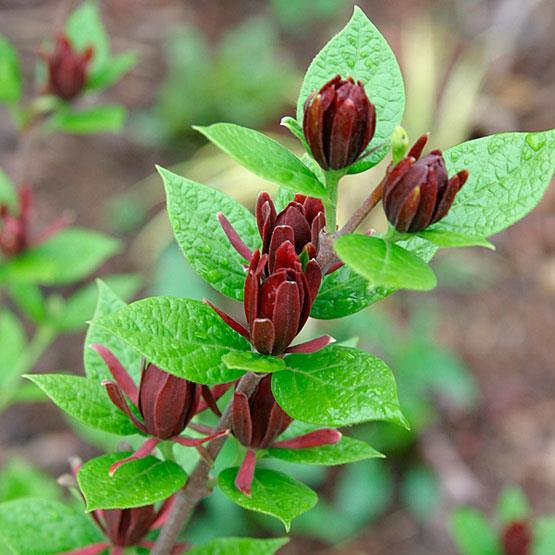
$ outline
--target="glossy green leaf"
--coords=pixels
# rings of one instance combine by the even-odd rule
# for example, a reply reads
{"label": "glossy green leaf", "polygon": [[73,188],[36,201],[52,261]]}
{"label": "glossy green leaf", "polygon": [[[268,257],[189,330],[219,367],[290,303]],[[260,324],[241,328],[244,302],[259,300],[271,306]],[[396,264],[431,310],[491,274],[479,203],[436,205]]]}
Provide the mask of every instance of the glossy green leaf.
{"label": "glossy green leaf", "polygon": [[289,538],[260,539],[248,538],[218,538],[202,545],[195,547],[186,552],[190,555],[273,555],[283,546],[288,543]]}
{"label": "glossy green leaf", "polygon": [[117,132],[122,129],[126,121],[127,113],[124,107],[120,105],[103,105],[77,111],[70,108],[59,109],[48,121],[46,126],[49,131],[58,132],[63,132],[73,134],[91,134],[103,132]]}
{"label": "glossy green leaf", "polygon": [[286,357],[287,370],[275,373],[272,379],[272,389],[277,402],[292,417],[301,421],[326,426],[340,426],[375,420],[383,420],[406,426],[406,421],[401,412],[397,396],[397,390],[393,374],[386,364],[376,357],[356,348],[332,345],[312,354],[294,354]]}
{"label": "glossy green leaf", "polygon": [[99,279],[96,282],[98,293],[98,298],[95,312],[86,336],[84,354],[84,364],[86,375],[94,381],[100,381],[104,379],[111,379],[111,375],[105,363],[98,353],[90,348],[90,344],[100,344],[110,349],[118,358],[124,367],[138,384],[141,370],[141,354],[115,335],[101,327],[94,325],[96,321],[114,314],[120,309],[128,305],[103,281]]}
{"label": "glossy green leaf", "polygon": [[15,104],[20,100],[22,92],[22,75],[20,62],[18,54],[15,48],[4,36],[0,35],[0,102],[8,104]]}
{"label": "glossy green leaf", "polygon": [[[383,299],[395,291],[395,288],[370,287],[367,280],[346,265],[325,277],[316,300],[312,308],[311,316],[320,319],[331,319],[344,317],[357,312],[374,303]],[[405,249],[409,250],[425,261],[430,261],[438,247],[416,236],[409,241],[404,241],[400,243]]]}
{"label": "glossy green leaf", "polygon": [[233,351],[223,356],[222,360],[227,367],[231,369],[242,370],[253,372],[268,373],[279,371],[285,369],[285,364],[284,359],[248,351]]}
{"label": "glossy green leaf", "polygon": [[117,252],[119,245],[118,241],[104,235],[89,230],[78,228],[68,228],[55,235],[46,241],[30,249],[22,254],[0,264],[0,282],[18,282],[30,284],[53,285],[65,284],[80,280],[92,272],[108,258]]}
{"label": "glossy green leaf", "polygon": [[312,508],[318,500],[316,493],[300,482],[280,472],[267,469],[258,468],[255,472],[250,498],[237,489],[234,483],[239,468],[228,468],[218,475],[218,484],[226,496],[245,509],[273,516],[281,521],[288,532],[292,520]]}
{"label": "glossy green leaf", "polygon": [[297,192],[315,197],[322,198],[326,197],[326,191],[324,186],[310,170],[291,152],[276,141],[257,131],[232,124],[224,123],[220,123],[205,127],[194,127],[202,134],[236,161],[257,175],[265,179]]}
{"label": "glossy green leaf", "polygon": [[513,486],[511,487],[506,487],[502,492],[498,500],[496,508],[496,514],[498,518],[503,525],[506,525],[516,521],[525,521],[531,516],[531,508],[524,492],[519,487]]}
{"label": "glossy green leaf", "polygon": [[138,434],[137,430],[128,417],[111,402],[103,386],[99,383],[87,378],[73,375],[51,374],[37,374],[25,376],[42,389],[58,407],[77,420],[92,427],[108,432],[121,435],[127,435]]}
{"label": "glossy green leaf", "polygon": [[[53,320],[54,325],[59,329],[66,332],[71,331],[78,330],[85,327],[86,323],[93,317],[97,303],[98,293],[98,288],[96,283],[88,283],[71,295],[63,305],[60,312],[51,316],[50,320]],[[141,277],[137,274],[122,274],[107,276],[104,282],[116,295],[127,298],[134,294],[138,290],[141,285]]]}
{"label": "glossy green leaf", "polygon": [[497,535],[488,522],[484,514],[477,510],[469,507],[465,507],[457,510],[454,514],[451,521],[451,525],[453,537],[455,544],[460,551],[461,555],[502,555],[502,552]]}
{"label": "glossy green leaf", "polygon": [[166,499],[184,486],[188,475],[176,464],[170,461],[162,461],[152,456],[129,462],[121,466],[113,476],[109,475],[110,466],[117,461],[131,454],[130,452],[121,452],[100,456],[88,461],[82,466],[77,475],[78,482],[87,504],[87,511],[98,509],[133,508],[155,503]]}
{"label": "glossy green leaf", "polygon": [[432,229],[447,230],[462,234],[488,237],[512,225],[529,213],[539,202],[550,182],[555,170],[555,129],[548,131],[528,133],[504,133],[486,137],[463,143],[447,150],[444,154],[449,175],[464,169],[470,172],[468,180],[456,197],[452,207],[446,217],[434,225]]}
{"label": "glossy green leaf", "polygon": [[0,504],[0,537],[10,548],[13,555],[54,555],[98,542],[104,539],[103,535],[90,518],[81,511],[57,501],[38,498],[26,498],[15,500]]}
{"label": "glossy green leaf", "polygon": [[168,372],[193,381],[206,384],[229,382],[243,375],[243,371],[229,370],[221,360],[222,356],[229,352],[250,350],[250,344],[241,336],[224,323],[213,310],[201,302],[188,299],[169,297],[154,297],[138,301],[121,309],[115,315],[98,319],[94,324],[116,335],[145,356],[149,360]]}
{"label": "glossy green leaf", "polygon": [[405,105],[404,87],[401,73],[394,54],[385,39],[360,8],[355,7],[353,15],[347,26],[328,42],[310,64],[304,79],[297,104],[297,120],[302,124],[305,99],[313,92],[319,90],[325,83],[338,74],[344,77],[351,76],[356,80],[362,80],[370,100],[376,106],[377,122],[375,136],[368,147],[373,148],[386,143],[386,145],[354,164],[349,173],[358,173],[375,165],[384,158],[388,151],[390,137],[396,126],[401,122]]}
{"label": "glossy green leaf", "polygon": [[208,187],[172,173],[165,169],[159,168],[166,189],[168,213],[175,237],[186,258],[199,275],[220,292],[236,300],[242,300],[245,279],[244,260],[233,247],[222,229],[216,214],[221,211],[234,227],[247,246],[253,250],[261,245],[255,217],[241,204],[221,191]]}
{"label": "glossy green leaf", "polygon": [[331,466],[350,463],[370,458],[382,458],[385,456],[380,453],[364,442],[344,435],[341,440],[335,445],[327,445],[316,447],[300,449],[279,448],[275,447],[268,449],[269,456],[293,463]]}
{"label": "glossy green leaf", "polygon": [[306,147],[307,147],[306,139],[305,139],[302,127],[299,123],[295,118],[288,116],[284,116],[281,120],[280,124],[289,130],[292,134],[294,136]]}
{"label": "glossy green leaf", "polygon": [[420,258],[400,246],[380,238],[357,234],[351,234],[339,238],[334,244],[337,255],[356,272],[368,280],[371,286],[402,289],[430,290],[436,286],[437,281],[431,268]]}
{"label": "glossy green leaf", "polygon": [[420,237],[429,241],[439,247],[451,248],[458,247],[482,247],[495,250],[495,246],[493,244],[483,237],[467,235],[439,229],[429,229],[417,233]]}

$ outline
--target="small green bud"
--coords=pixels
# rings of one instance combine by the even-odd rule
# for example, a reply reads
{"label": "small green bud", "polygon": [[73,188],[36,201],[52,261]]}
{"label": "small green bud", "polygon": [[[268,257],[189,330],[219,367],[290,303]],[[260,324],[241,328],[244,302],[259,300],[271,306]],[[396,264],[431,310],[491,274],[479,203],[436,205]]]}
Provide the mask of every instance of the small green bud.
{"label": "small green bud", "polygon": [[404,158],[406,152],[409,146],[409,139],[407,133],[402,126],[397,126],[393,132],[391,136],[392,154],[393,160],[393,164],[395,165]]}

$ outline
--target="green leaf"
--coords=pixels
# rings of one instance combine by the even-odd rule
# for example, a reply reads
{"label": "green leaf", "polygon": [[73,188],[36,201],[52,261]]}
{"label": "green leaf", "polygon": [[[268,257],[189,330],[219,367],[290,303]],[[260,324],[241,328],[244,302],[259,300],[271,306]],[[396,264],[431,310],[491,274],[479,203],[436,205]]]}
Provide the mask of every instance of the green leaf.
{"label": "green leaf", "polygon": [[99,353],[88,347],[92,344],[100,344],[110,349],[118,358],[124,367],[138,384],[141,371],[141,354],[127,344],[112,333],[94,324],[100,319],[114,314],[120,309],[128,305],[103,281],[99,279],[95,281],[98,289],[98,299],[94,315],[86,335],[84,355],[84,365],[87,376],[93,380],[112,379],[111,375]]}
{"label": "green leaf", "polygon": [[48,130],[68,133],[73,134],[92,134],[102,132],[118,132],[123,128],[127,115],[126,109],[120,105],[103,105],[77,111],[70,108],[64,108],[57,111],[48,121],[46,125]]}
{"label": "green leaf", "polygon": [[[374,303],[378,302],[394,292],[395,288],[370,287],[367,280],[347,266],[341,268],[325,277],[311,312],[311,316],[320,319],[331,319],[344,317],[357,312]],[[408,241],[401,242],[402,246],[415,254],[424,261],[430,261],[437,250],[437,246],[416,236]]]}
{"label": "green leaf", "polygon": [[369,281],[372,286],[402,289],[430,290],[436,286],[437,281],[431,268],[421,259],[404,248],[380,238],[357,234],[351,234],[339,238],[334,244],[336,252],[340,258],[354,270]]}
{"label": "green leaf", "polygon": [[153,456],[131,461],[121,466],[113,476],[109,476],[109,469],[112,464],[131,454],[130,452],[118,452],[94,458],[83,465],[77,475],[78,482],[86,501],[87,511],[99,509],[133,508],[152,504],[166,499],[184,486],[188,475],[176,464],[170,461],[161,461]]}
{"label": "green leaf", "polygon": [[308,150],[307,142],[306,141],[302,127],[296,119],[289,116],[285,116],[281,119],[280,124],[288,129]]}
{"label": "green leaf", "polygon": [[24,498],[0,504],[0,536],[11,549],[15,555],[54,555],[104,540],[103,536],[99,529],[94,525],[92,520],[76,509],[56,501],[37,498]]}
{"label": "green leaf", "polygon": [[12,182],[6,173],[0,168],[0,204],[6,204],[11,212],[18,212],[19,208],[19,202],[17,193],[15,188]]}
{"label": "green leaf", "polygon": [[118,251],[119,245],[118,241],[104,235],[89,230],[78,228],[68,228],[55,235],[46,241],[32,248],[20,255],[12,258],[0,264],[0,282],[16,282],[30,284],[53,285],[60,285],[77,281],[85,277],[93,271],[107,259]]}
{"label": "green leaf", "polygon": [[[64,304],[59,314],[55,314],[50,317],[57,329],[67,332],[78,330],[85,327],[87,321],[91,319],[94,313],[97,304],[98,290],[97,284],[93,283],[88,283],[70,296]],[[105,278],[105,284],[112,289],[114,293],[123,297],[128,298],[138,290],[141,285],[141,277],[137,274],[122,274],[109,276]]]}
{"label": "green leaf", "polygon": [[472,247],[477,246],[495,250],[495,246],[484,237],[467,235],[439,229],[428,229],[418,233],[418,236],[431,242],[439,247]]}
{"label": "green leaf", "polygon": [[353,15],[347,26],[328,42],[324,48],[320,51],[309,66],[302,85],[297,105],[297,120],[301,123],[303,119],[305,101],[310,94],[320,89],[325,83],[338,74],[344,77],[351,76],[356,80],[362,80],[370,100],[376,106],[377,124],[375,135],[369,146],[372,149],[386,142],[386,145],[354,164],[350,169],[350,173],[357,173],[374,166],[382,160],[388,152],[390,137],[396,126],[400,124],[405,106],[405,97],[402,76],[394,54],[384,38],[359,7],[355,7]]}
{"label": "green leaf", "polygon": [[535,521],[533,529],[533,538],[532,555],[552,555],[553,547],[555,544],[555,516],[547,516],[545,517],[540,517]]}
{"label": "green leaf", "polygon": [[518,487],[512,486],[514,487],[507,487],[503,490],[497,503],[496,514],[502,524],[507,525],[517,521],[523,521],[528,519],[531,513],[531,509],[527,499],[523,491]]}
{"label": "green leaf", "polygon": [[23,458],[15,457],[8,460],[2,468],[0,486],[0,501],[4,502],[40,494],[42,499],[60,499],[62,491],[60,487],[52,477],[31,465]]}
{"label": "green leaf", "polygon": [[384,420],[407,426],[406,421],[400,410],[395,382],[392,372],[385,363],[376,357],[356,348],[332,345],[312,354],[298,354],[290,355],[285,358],[287,370],[275,373],[272,379],[272,390],[279,405],[292,417],[301,421],[326,426],[344,426],[372,420]]}
{"label": "green leaf", "polygon": [[0,102],[8,104],[15,104],[20,100],[22,92],[22,75],[20,62],[18,54],[16,50],[13,46],[4,36],[0,35]]}
{"label": "green leaf", "polygon": [[42,291],[39,286],[33,284],[21,283],[11,283],[8,287],[9,294],[20,310],[34,322],[39,323],[44,321],[46,317],[46,306]]}
{"label": "green leaf", "polygon": [[0,384],[6,384],[13,376],[14,370],[17,370],[17,364],[25,348],[27,341],[24,329],[15,315],[6,309],[0,310],[0,359],[2,362],[2,372],[0,372]]}
{"label": "green leaf", "polygon": [[463,143],[447,150],[444,154],[449,175],[464,169],[470,170],[468,181],[457,195],[447,216],[431,228],[447,230],[462,234],[488,237],[510,226],[528,214],[540,201],[551,180],[555,167],[555,130],[527,133],[506,133],[494,135]]}
{"label": "green leaf", "polygon": [[245,279],[244,260],[231,245],[217,218],[217,212],[221,211],[234,227],[247,246],[253,250],[261,245],[255,217],[241,204],[221,191],[208,187],[172,173],[162,168],[158,168],[164,182],[167,196],[167,209],[175,237],[186,258],[197,272],[202,277],[221,293],[236,300],[242,300]]}
{"label": "green leaf", "polygon": [[273,516],[280,520],[288,532],[292,520],[310,509],[316,504],[318,498],[315,492],[303,484],[278,471],[260,468],[256,470],[252,486],[251,497],[245,495],[237,489],[234,483],[238,472],[238,468],[228,468],[218,475],[218,484],[226,496],[245,509]]}
{"label": "green leaf", "polygon": [[283,359],[272,356],[263,355],[258,353],[247,351],[234,351],[223,356],[222,360],[227,367],[231,369],[242,370],[253,372],[268,373],[279,371],[285,369],[285,363]]}
{"label": "green leaf", "polygon": [[73,375],[53,374],[40,374],[38,375],[28,375],[24,376],[40,387],[58,407],[74,418],[85,424],[104,431],[121,435],[130,435],[139,433],[128,417],[112,403],[102,385],[88,378]]}
{"label": "green leaf", "polygon": [[227,369],[221,359],[228,352],[250,350],[250,344],[241,336],[224,323],[213,310],[201,302],[188,299],[169,297],[154,297],[135,302],[120,310],[114,315],[98,319],[95,324],[113,333],[141,353],[148,359],[169,373],[203,384],[222,383],[235,380],[245,372]]}
{"label": "green leaf", "polygon": [[324,186],[310,170],[291,152],[276,141],[257,131],[232,124],[224,123],[219,123],[206,127],[194,127],[202,134],[236,161],[260,177],[288,188],[296,192],[323,199],[327,194]]}
{"label": "green leaf", "polygon": [[106,88],[115,83],[137,63],[137,55],[133,52],[126,52],[112,58],[109,64],[104,65],[90,76],[87,83],[87,88],[90,90],[97,90]]}
{"label": "green leaf", "polygon": [[219,538],[202,545],[193,548],[186,552],[190,555],[273,555],[283,546],[288,543],[289,538],[260,539],[248,538]]}
{"label": "green leaf", "polygon": [[268,454],[273,457],[293,463],[331,466],[350,463],[370,458],[383,458],[384,456],[364,442],[344,435],[341,440],[335,445],[327,445],[316,447],[300,449],[279,448],[275,447],[269,449]]}
{"label": "green leaf", "polygon": [[496,534],[488,522],[484,514],[479,511],[469,507],[464,507],[457,510],[453,515],[451,521],[452,532],[455,544],[460,551],[461,555],[502,555],[501,548]]}

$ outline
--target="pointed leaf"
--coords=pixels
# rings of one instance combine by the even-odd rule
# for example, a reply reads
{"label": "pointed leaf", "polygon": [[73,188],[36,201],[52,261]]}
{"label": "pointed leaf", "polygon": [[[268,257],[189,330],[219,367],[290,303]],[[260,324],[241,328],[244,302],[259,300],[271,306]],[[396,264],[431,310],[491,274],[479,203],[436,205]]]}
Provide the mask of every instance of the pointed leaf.
{"label": "pointed leaf", "polygon": [[375,420],[383,420],[406,426],[406,421],[400,410],[395,381],[392,372],[383,361],[359,349],[336,345],[332,345],[310,355],[290,355],[285,358],[287,370],[275,373],[272,379],[272,390],[279,405],[292,417],[301,421],[326,426],[340,426]]}
{"label": "pointed leaf", "polygon": [[368,280],[373,287],[381,287],[403,289],[430,290],[436,286],[437,281],[431,268],[420,258],[400,246],[380,238],[357,234],[342,236],[333,244],[339,257],[356,272]]}
{"label": "pointed leaf", "polygon": [[371,102],[376,106],[377,124],[375,135],[369,146],[373,148],[385,143],[384,147],[355,163],[350,169],[350,173],[358,173],[376,165],[388,153],[390,136],[397,125],[401,122],[405,105],[404,87],[401,72],[393,52],[385,39],[360,8],[355,6],[353,16],[344,29],[329,41],[313,60],[306,73],[297,104],[297,119],[302,124],[305,99],[313,92],[318,90],[329,80],[339,73],[344,77],[351,76],[356,80],[362,81]]}
{"label": "pointed leaf", "polygon": [[257,469],[253,480],[251,496],[248,497],[238,490],[234,484],[239,468],[228,468],[218,475],[218,484],[226,496],[245,509],[270,515],[280,520],[288,532],[292,520],[312,508],[316,503],[318,498],[315,492],[303,484],[278,471],[266,469]]}
{"label": "pointed leaf", "polygon": [[99,319],[93,324],[116,335],[142,354],[149,360],[168,372],[193,381],[206,384],[229,382],[241,376],[243,371],[229,370],[221,360],[222,356],[230,352],[250,350],[250,345],[244,338],[227,326],[213,310],[201,302],[188,299],[168,297],[155,297],[138,301],[121,309],[114,315]]}
{"label": "pointed leaf", "polygon": [[245,278],[244,264],[250,262],[244,260],[231,245],[217,218],[217,213],[221,211],[234,227],[245,244],[252,250],[260,246],[260,240],[254,215],[237,201],[220,191],[200,184],[170,172],[162,168],[158,168],[166,189],[168,213],[176,240],[188,261],[198,274],[220,292],[236,300],[242,300]]}
{"label": "pointed leaf", "polygon": [[220,123],[205,127],[194,127],[212,142],[240,164],[262,178],[297,192],[315,197],[322,198],[326,197],[326,190],[324,186],[310,170],[291,152],[276,141],[257,131],[232,124],[224,123]]}
{"label": "pointed leaf", "polygon": [[129,456],[131,452],[118,452],[94,458],[83,465],[77,475],[78,482],[87,504],[87,511],[99,509],[129,508],[138,507],[162,501],[183,487],[187,479],[185,472],[176,464],[170,461],[161,461],[153,456],[131,461],[121,466],[113,476],[109,475],[110,466],[115,462]]}
{"label": "pointed leaf", "polygon": [[15,104],[20,100],[22,92],[22,75],[20,62],[18,54],[13,45],[4,37],[0,34],[0,102],[8,104]]}
{"label": "pointed leaf", "polygon": [[461,555],[502,555],[502,550],[496,533],[488,522],[484,514],[478,510],[468,507],[464,507],[457,510],[454,514],[451,520],[451,527],[455,545],[460,551]]}

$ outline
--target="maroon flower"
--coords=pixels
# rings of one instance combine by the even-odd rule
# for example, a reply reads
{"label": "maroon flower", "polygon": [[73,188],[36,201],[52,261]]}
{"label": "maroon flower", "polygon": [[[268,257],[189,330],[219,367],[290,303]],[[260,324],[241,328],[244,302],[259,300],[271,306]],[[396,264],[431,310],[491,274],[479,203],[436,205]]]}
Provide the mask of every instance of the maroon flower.
{"label": "maroon flower", "polygon": [[415,144],[404,159],[395,166],[389,169],[384,181],[383,202],[384,210],[390,223],[400,232],[417,232],[422,230],[446,216],[457,194],[468,178],[468,171],[464,170],[458,173],[449,179],[442,154],[440,150],[434,150],[422,158],[420,156],[427,141],[427,135],[423,135]]}
{"label": "maroon flower", "polygon": [[513,522],[505,528],[502,539],[504,555],[531,555],[532,533],[530,527],[527,522]]}
{"label": "maroon flower", "polygon": [[47,91],[67,101],[72,100],[81,93],[86,83],[89,64],[93,55],[93,48],[89,47],[82,53],[77,53],[66,35],[59,35],[56,40],[55,47],[52,53],[43,55],[48,67],[48,76]]}
{"label": "maroon flower", "polygon": [[[144,364],[139,389],[135,384],[123,366],[110,350],[101,345],[95,344],[90,345],[104,360],[114,379],[102,381],[112,402],[127,415],[141,433],[150,436],[134,454],[113,464],[110,469],[110,474],[114,473],[120,466],[130,461],[148,456],[162,440],[170,440],[186,446],[197,447],[203,443],[227,434],[228,430],[215,433],[211,429],[207,430],[203,426],[200,431],[211,434],[203,438],[195,439],[180,435],[190,423],[195,415],[209,408],[221,417],[216,401],[232,384],[223,384],[210,388],[170,374],[151,364]],[[141,422],[129,405],[128,400],[134,405],[142,418]]]}
{"label": "maroon flower", "polygon": [[33,237],[30,231],[32,196],[31,189],[27,186],[23,186],[18,189],[19,209],[16,213],[11,212],[7,204],[0,204],[0,251],[4,257],[8,258],[22,253],[30,247],[35,245],[44,241],[68,225],[68,220],[64,217],[59,219],[44,229],[37,237]]}
{"label": "maroon flower", "polygon": [[267,375],[259,383],[256,389],[249,399],[245,393],[235,391],[232,406],[232,432],[239,442],[248,448],[235,482],[237,489],[250,496],[256,461],[256,449],[266,449],[270,447],[278,447],[296,449],[335,444],[342,438],[341,433],[334,429],[327,429],[317,430],[290,440],[275,442],[276,438],[286,430],[292,420],[276,402],[271,390],[271,375]]}
{"label": "maroon flower", "polygon": [[350,77],[343,79],[338,75],[323,86],[318,93],[314,93],[307,98],[304,108],[303,128],[304,134],[314,158],[324,170],[333,170],[345,168],[354,163],[363,152],[374,135],[376,124],[375,106],[370,103],[361,81],[356,82]]}
{"label": "maroon flower", "polygon": [[[154,542],[144,539],[149,532],[161,528],[167,519],[176,499],[172,496],[164,501],[157,510],[153,504],[135,508],[121,509],[95,510],[90,513],[95,522],[109,541],[103,541],[73,550],[64,552],[58,555],[95,555],[110,549],[110,555],[123,555],[125,547],[143,547],[149,549],[153,547]],[[181,543],[175,545],[171,553],[177,555],[185,549],[186,544]],[[72,472],[75,478],[81,465],[80,460],[72,465]]]}
{"label": "maroon flower", "polygon": [[209,303],[216,312],[236,331],[247,338],[260,353],[278,355],[288,352],[313,352],[326,346],[332,339],[327,335],[294,347],[289,347],[290,343],[301,330],[307,320],[322,281],[322,272],[316,258],[319,245],[319,235],[325,225],[324,209],[321,200],[298,194],[280,213],[276,213],[275,206],[266,192],[259,194],[256,209],[257,224],[262,241],[262,248],[252,253],[223,214],[219,212],[218,217],[223,229],[234,248],[249,262],[244,293],[244,307],[248,328],[238,322]]}

